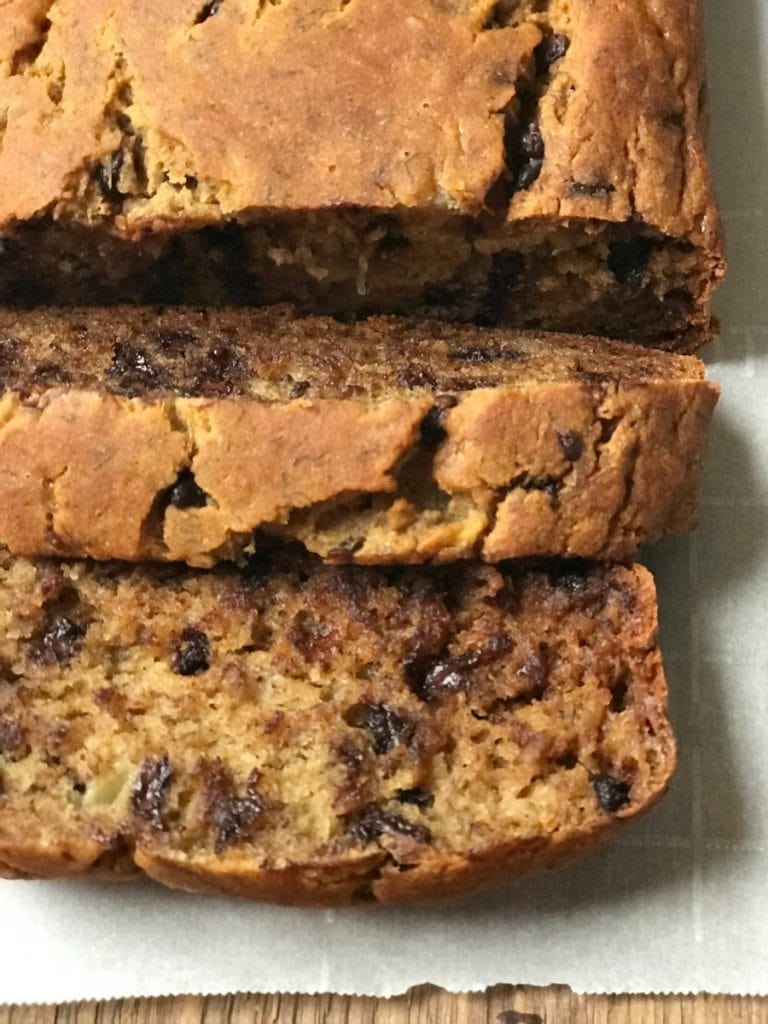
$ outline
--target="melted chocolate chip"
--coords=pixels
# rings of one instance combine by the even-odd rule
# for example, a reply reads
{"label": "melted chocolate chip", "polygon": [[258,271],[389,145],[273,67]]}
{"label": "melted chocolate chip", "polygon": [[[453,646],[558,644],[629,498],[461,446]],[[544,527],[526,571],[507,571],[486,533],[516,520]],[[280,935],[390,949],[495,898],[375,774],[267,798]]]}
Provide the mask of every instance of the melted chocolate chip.
{"label": "melted chocolate chip", "polygon": [[211,346],[206,353],[198,374],[195,387],[201,394],[210,395],[230,394],[246,373],[246,368],[243,361],[236,351],[226,344],[220,343]]}
{"label": "melted chocolate chip", "polygon": [[209,640],[205,633],[193,627],[186,627],[181,634],[178,646],[171,659],[172,670],[177,674],[184,676],[190,676],[199,674],[207,670],[210,666],[211,649]]}
{"label": "melted chocolate chip", "polygon": [[607,813],[615,813],[629,802],[630,794],[630,788],[628,784],[607,774],[599,774],[592,777],[592,783],[600,808]]}
{"label": "melted chocolate chip", "polygon": [[202,776],[204,785],[205,821],[213,831],[214,851],[218,853],[231,846],[250,839],[255,825],[267,808],[267,802],[257,789],[261,774],[255,769],[249,774],[243,795],[237,795],[232,775],[220,759],[210,761],[202,760],[198,766],[198,772]]}
{"label": "melted chocolate chip", "polygon": [[24,742],[24,731],[21,725],[16,721],[9,719],[0,719],[0,754],[7,753],[11,753],[21,748]]}
{"label": "melted chocolate chip", "polygon": [[112,362],[106,372],[109,377],[117,380],[120,386],[127,389],[140,388],[147,388],[159,386],[161,376],[157,367],[153,364],[145,350],[136,346],[126,343],[119,342],[114,346]]}
{"label": "melted chocolate chip", "polygon": [[513,644],[511,639],[506,633],[499,633],[490,637],[482,646],[454,657],[438,658],[417,662],[406,663],[405,672],[407,684],[419,699],[429,701],[453,693],[467,691],[471,685],[471,672],[475,669],[499,659],[511,651]]}
{"label": "melted chocolate chip", "polygon": [[47,625],[42,633],[31,641],[29,653],[31,659],[41,665],[58,664],[64,666],[68,664],[79,651],[86,632],[86,628],[63,616],[59,616],[52,619]]}
{"label": "melted chocolate chip", "polygon": [[119,187],[119,180],[124,164],[124,154],[122,150],[118,150],[109,156],[104,163],[99,164],[95,170],[95,176],[103,196],[110,202],[119,202],[124,197]]}
{"label": "melted chocolate chip", "polygon": [[389,753],[399,742],[408,743],[414,734],[414,726],[385,703],[369,704],[363,703],[351,707],[344,717],[348,724],[356,728],[365,729],[369,734],[374,752],[378,755]]}
{"label": "melted chocolate chip", "polygon": [[619,283],[636,283],[640,278],[647,267],[654,245],[654,240],[640,236],[636,236],[625,240],[610,242],[607,260],[608,269]]}
{"label": "melted chocolate chip", "polygon": [[396,799],[402,803],[414,805],[423,808],[428,808],[432,806],[434,802],[434,796],[430,793],[420,787],[396,790]]}
{"label": "melted chocolate chip", "polygon": [[183,469],[169,493],[169,503],[178,509],[197,508],[206,506],[208,502],[208,495],[197,483],[193,474],[189,469]]}
{"label": "melted chocolate chip", "polygon": [[133,786],[130,799],[132,811],[137,817],[146,822],[153,828],[162,830],[166,828],[163,810],[173,776],[173,770],[167,755],[157,758],[147,758],[142,764]]}
{"label": "melted chocolate chip", "polygon": [[404,836],[425,844],[431,841],[431,833],[426,827],[414,824],[377,804],[369,804],[358,813],[347,821],[346,833],[361,843],[369,843],[386,834]]}
{"label": "melted chocolate chip", "polygon": [[536,62],[537,74],[545,74],[556,61],[560,60],[567,52],[570,46],[570,39],[564,34],[553,33],[544,37],[534,50],[534,54]]}
{"label": "melted chocolate chip", "polygon": [[557,434],[559,444],[565,458],[572,462],[578,461],[581,457],[584,451],[584,439],[580,433],[573,431],[558,431]]}
{"label": "melted chocolate chip", "polygon": [[519,157],[521,161],[515,182],[515,191],[527,190],[533,185],[540,175],[543,164],[544,154],[544,141],[538,123],[532,122],[523,129],[519,142]]}
{"label": "melted chocolate chip", "polygon": [[607,182],[587,182],[571,181],[566,188],[566,196],[572,198],[606,198],[615,191],[614,185]]}
{"label": "melted chocolate chip", "polygon": [[201,24],[216,14],[220,9],[223,0],[207,0],[196,17],[194,24]]}

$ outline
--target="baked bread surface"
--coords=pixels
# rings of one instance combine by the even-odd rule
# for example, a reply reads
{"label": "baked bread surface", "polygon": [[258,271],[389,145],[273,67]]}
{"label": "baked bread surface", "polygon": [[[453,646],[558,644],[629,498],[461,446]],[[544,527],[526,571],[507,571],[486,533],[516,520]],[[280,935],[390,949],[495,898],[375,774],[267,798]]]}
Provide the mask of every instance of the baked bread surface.
{"label": "baked bread surface", "polygon": [[710,296],[724,268],[707,161],[703,47],[698,0],[611,1],[397,0],[285,0],[278,4],[254,0],[132,0],[109,6],[98,0],[15,0],[5,5],[0,36],[0,108],[7,111],[0,154],[0,230],[8,233],[0,260],[0,298],[7,302],[160,301],[203,303],[296,301],[304,310],[342,315],[409,311],[621,337],[628,332],[649,343],[692,350],[712,335]]}
{"label": "baked bread surface", "polygon": [[559,863],[605,840],[661,796],[674,766],[674,744],[666,714],[666,686],[656,641],[656,605],[652,579],[644,569],[564,563],[410,570],[326,566],[290,549],[253,561],[242,571],[136,567],[4,558],[0,567],[0,861],[10,877],[145,873],[171,886],[301,904],[329,905],[367,898],[396,903],[441,895]]}
{"label": "baked bread surface", "polygon": [[48,554],[102,558],[180,560],[203,566],[259,548],[258,530],[295,538],[329,561],[368,563],[442,562],[475,555],[492,562],[512,557],[556,555],[624,559],[647,540],[692,528],[696,519],[708,424],[717,395],[698,360],[602,340],[379,318],[348,326],[324,319],[296,319],[290,311],[117,309],[0,313],[0,519],[0,540],[16,554]]}

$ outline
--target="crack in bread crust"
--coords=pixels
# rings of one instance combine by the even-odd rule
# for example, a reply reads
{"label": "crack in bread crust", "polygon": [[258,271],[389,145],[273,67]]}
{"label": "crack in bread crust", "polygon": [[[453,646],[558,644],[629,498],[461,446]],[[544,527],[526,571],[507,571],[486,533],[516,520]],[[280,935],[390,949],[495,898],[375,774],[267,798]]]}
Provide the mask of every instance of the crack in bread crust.
{"label": "crack in bread crust", "polygon": [[695,522],[708,423],[717,394],[697,361],[597,341],[382,319],[347,328],[326,320],[293,320],[287,311],[170,312],[81,310],[68,313],[0,314],[0,367],[11,390],[2,398],[0,420],[0,541],[17,554],[85,555],[101,558],[181,560],[203,566],[252,551],[255,530],[296,538],[331,562],[446,562],[476,553],[490,561],[541,554],[624,559],[646,540],[690,528]]}

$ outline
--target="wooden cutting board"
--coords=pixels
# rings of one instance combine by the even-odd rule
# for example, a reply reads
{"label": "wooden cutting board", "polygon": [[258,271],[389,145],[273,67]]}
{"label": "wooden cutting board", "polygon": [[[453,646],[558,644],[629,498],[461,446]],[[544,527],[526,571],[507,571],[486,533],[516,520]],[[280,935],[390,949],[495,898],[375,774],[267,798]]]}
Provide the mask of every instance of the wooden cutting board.
{"label": "wooden cutting board", "polygon": [[495,1024],[768,1024],[768,998],[745,998],[702,995],[690,996],[577,996],[564,987],[537,988],[498,986],[484,993],[455,995],[424,985],[392,1000],[333,996],[239,995],[227,997],[189,997],[153,1000],[121,1000],[113,1002],[67,1004],[59,1006],[20,1006],[0,1007],[0,1024],[338,1024]]}

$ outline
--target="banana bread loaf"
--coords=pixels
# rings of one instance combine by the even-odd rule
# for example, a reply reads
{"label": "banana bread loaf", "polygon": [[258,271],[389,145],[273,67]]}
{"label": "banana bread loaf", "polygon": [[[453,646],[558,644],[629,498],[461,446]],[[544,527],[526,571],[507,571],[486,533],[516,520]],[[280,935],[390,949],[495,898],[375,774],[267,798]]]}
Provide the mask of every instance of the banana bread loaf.
{"label": "banana bread loaf", "polygon": [[12,0],[4,5],[0,33],[0,302],[115,302],[260,303],[292,300],[306,310],[348,317],[367,312],[406,312],[639,339],[664,346],[693,349],[711,335],[710,294],[724,268],[705,152],[704,75],[699,0],[612,1],[572,0],[316,0],[127,0],[115,6],[92,0]]}
{"label": "banana bread loaf", "polygon": [[644,569],[568,563],[491,567],[472,564],[420,570],[324,566],[298,551],[277,550],[238,569],[210,570],[0,558],[0,863],[9,877],[131,873],[138,868],[172,886],[294,903],[326,905],[364,899],[398,902],[436,896],[558,862],[598,844],[660,797],[674,767],[674,744],[666,714],[666,686],[656,643],[656,606],[652,579]]}
{"label": "banana bread loaf", "polygon": [[622,559],[647,540],[694,526],[708,423],[717,393],[697,359],[599,340],[383,319],[347,326],[323,319],[296,320],[287,309],[206,311],[123,308],[0,314],[0,453],[0,541],[17,554],[89,555],[99,558],[182,560],[201,566],[251,550],[256,528],[294,537],[327,560],[365,563],[446,561],[479,553],[489,562],[516,556],[559,555]]}

